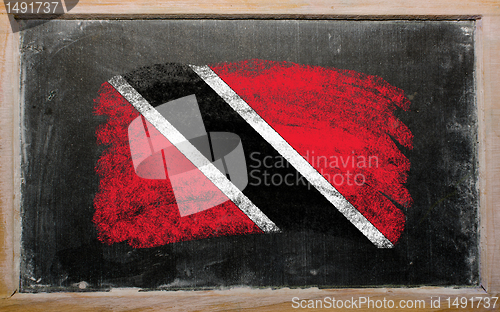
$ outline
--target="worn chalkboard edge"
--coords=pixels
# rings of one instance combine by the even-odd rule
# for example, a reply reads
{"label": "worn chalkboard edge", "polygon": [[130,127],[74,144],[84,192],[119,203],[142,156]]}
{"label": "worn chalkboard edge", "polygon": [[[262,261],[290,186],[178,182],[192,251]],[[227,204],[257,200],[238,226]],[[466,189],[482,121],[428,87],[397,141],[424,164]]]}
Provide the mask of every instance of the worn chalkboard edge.
{"label": "worn chalkboard edge", "polygon": [[173,19],[184,19],[235,20],[298,20],[352,20],[375,21],[386,20],[437,21],[450,21],[477,20],[481,18],[481,15],[317,15],[295,14],[222,14],[218,15],[208,14],[86,14],[78,13],[74,14],[55,15],[51,14],[25,14],[23,15],[13,14],[14,20],[51,20],[55,19],[60,20],[134,20],[139,19],[150,20]]}
{"label": "worn chalkboard edge", "polygon": [[[253,310],[264,311],[285,311],[292,310],[300,300],[324,300],[324,298],[334,298],[338,300],[350,300],[361,297],[368,298],[373,301],[382,300],[398,302],[402,300],[416,302],[424,299],[427,309],[430,305],[430,301],[435,300],[441,295],[441,308],[445,303],[446,298],[486,296],[482,289],[463,289],[424,287],[423,288],[401,289],[390,289],[386,288],[369,290],[365,289],[322,290],[317,288],[303,289],[290,289],[286,288],[277,290],[265,289],[235,288],[230,290],[212,291],[205,291],[139,292],[135,289],[116,289],[106,293],[74,293],[16,294],[13,298],[5,300],[4,307],[11,310],[35,311],[83,311],[94,310],[105,311],[109,310],[118,311],[130,310],[165,311],[170,309],[180,311],[204,311],[208,310],[241,311]],[[361,311],[370,311],[366,307]]]}
{"label": "worn chalkboard edge", "polygon": [[486,207],[487,199],[485,190],[487,186],[484,180],[486,176],[485,168],[486,160],[486,145],[484,142],[486,136],[485,121],[485,113],[484,106],[485,102],[484,87],[485,80],[484,73],[484,29],[483,20],[476,21],[475,44],[475,72],[476,96],[477,107],[478,129],[477,136],[478,144],[477,149],[478,153],[479,201],[479,236],[480,243],[479,256],[479,279],[484,290],[488,288],[490,279],[487,273],[488,254],[487,243],[488,238],[487,231],[487,221],[488,217],[486,211]]}
{"label": "worn chalkboard edge", "polygon": [[[273,291],[244,289],[235,289],[222,291],[192,292],[188,291],[170,292],[139,292],[135,289],[127,290],[115,290],[105,293],[14,294],[18,286],[19,262],[19,169],[19,134],[16,126],[19,120],[19,36],[10,32],[8,21],[5,14],[0,14],[0,89],[1,95],[0,118],[0,203],[2,207],[0,230],[0,293],[3,298],[10,298],[0,302],[2,306],[22,310],[30,309],[45,310],[53,309],[84,310],[94,308],[123,310],[152,308],[158,310],[190,304],[189,309],[205,309],[217,307],[227,309],[246,308],[261,308],[271,310],[290,310],[293,296],[301,298],[322,298],[328,295],[346,299],[355,296],[369,296],[373,299],[385,297],[394,300],[415,298],[420,299],[426,296],[452,296],[497,295],[500,291],[500,252],[498,240],[500,233],[500,222],[494,222],[500,219],[500,180],[495,179],[500,169],[500,94],[496,90],[500,89],[500,16],[484,14],[478,26],[477,57],[478,106],[481,207],[481,287],[456,289],[431,287],[415,288],[392,288],[325,290],[311,289],[277,290]],[[450,5],[459,5],[447,0],[437,0],[441,2],[448,1]]]}

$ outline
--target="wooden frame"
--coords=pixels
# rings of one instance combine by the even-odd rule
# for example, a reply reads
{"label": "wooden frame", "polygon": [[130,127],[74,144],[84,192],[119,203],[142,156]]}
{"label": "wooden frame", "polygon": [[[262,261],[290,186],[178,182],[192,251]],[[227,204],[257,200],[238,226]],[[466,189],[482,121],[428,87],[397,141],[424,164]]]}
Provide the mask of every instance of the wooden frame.
{"label": "wooden frame", "polygon": [[144,3],[132,0],[116,1],[81,0],[78,4],[65,18],[90,18],[94,17],[142,15],[178,16],[221,15],[256,16],[306,16],[324,15],[340,18],[406,18],[429,19],[473,16],[477,18],[477,69],[479,120],[479,131],[481,242],[481,262],[480,267],[481,287],[456,289],[427,287],[411,289],[397,288],[324,290],[314,289],[283,289],[279,290],[233,289],[223,291],[141,292],[133,289],[112,291],[108,293],[15,294],[19,284],[19,239],[20,235],[19,200],[19,158],[18,126],[19,122],[19,35],[11,30],[8,17],[3,6],[0,13],[0,90],[1,97],[0,118],[0,203],[1,207],[0,224],[0,294],[2,298],[0,305],[15,310],[46,310],[59,309],[81,311],[93,309],[106,310],[163,310],[170,308],[189,310],[223,309],[260,310],[292,310],[292,297],[304,299],[331,297],[346,299],[353,297],[369,297],[374,300],[425,300],[428,308],[432,297],[448,297],[497,296],[500,292],[500,225],[494,221],[500,220],[500,181],[496,175],[500,170],[500,94],[496,91],[500,84],[500,1],[469,0],[460,2],[449,0],[439,0],[419,2],[398,2],[383,0],[331,1],[305,0],[269,2],[260,0],[251,2],[235,0],[222,0],[212,4],[189,0],[177,1],[173,0]]}

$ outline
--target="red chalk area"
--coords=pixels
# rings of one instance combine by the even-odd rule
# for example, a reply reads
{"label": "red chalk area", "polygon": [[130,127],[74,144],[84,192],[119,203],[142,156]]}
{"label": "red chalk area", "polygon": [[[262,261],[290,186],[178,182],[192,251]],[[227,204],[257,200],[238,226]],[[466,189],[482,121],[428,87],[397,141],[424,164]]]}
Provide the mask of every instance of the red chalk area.
{"label": "red chalk area", "polygon": [[[396,243],[404,228],[405,215],[380,192],[407,208],[412,204],[412,197],[404,186],[410,164],[391,139],[393,138],[406,148],[411,149],[413,136],[407,127],[392,114],[397,107],[407,110],[410,104],[402,91],[390,85],[380,78],[349,71],[279,62],[259,61],[254,60],[231,64],[212,65],[213,70],[295,148],[302,155],[336,187],[356,208],[392,242]],[[101,240],[109,244],[124,241],[137,248],[153,247],[175,242],[219,236],[258,233],[263,232],[230,201],[210,209],[185,217],[180,217],[169,180],[156,180],[139,178],[135,173],[131,158],[127,130],[130,122],[138,116],[137,112],[110,84],[104,83],[95,104],[95,114],[108,117],[107,122],[96,130],[98,144],[107,145],[95,168],[100,178],[99,190],[94,199],[95,212],[94,219]],[[361,174],[366,181],[361,185],[331,178],[339,174],[343,176]],[[325,163],[322,158],[317,161],[321,155],[329,160]],[[371,155],[372,159],[371,167],[367,161]],[[366,157],[364,165],[359,157]],[[373,157],[377,158],[376,166]]]}
{"label": "red chalk area", "polygon": [[[383,193],[404,207],[409,207],[412,203],[411,195],[404,186],[410,166],[409,161],[392,141],[391,137],[408,149],[412,149],[413,136],[408,128],[393,115],[397,107],[408,111],[410,103],[406,98],[403,91],[390,85],[381,78],[351,71],[313,66],[298,65],[293,63],[254,60],[228,64],[219,64],[210,67],[286,140],[338,189],[367,219],[393,243],[397,242],[404,228],[405,216]],[[357,183],[346,181],[349,176],[353,177],[358,175]],[[372,163],[367,163],[371,156]]]}
{"label": "red chalk area", "polygon": [[157,180],[140,178],[134,171],[128,140],[128,125],[138,116],[138,112],[109,84],[105,83],[101,88],[95,107],[95,114],[108,116],[107,123],[98,128],[96,132],[98,143],[107,145],[107,149],[103,152],[95,169],[100,178],[99,190],[94,199],[95,214],[93,220],[98,230],[100,240],[109,244],[118,242],[127,241],[132,247],[143,248],[152,247],[181,241],[228,235],[236,235],[258,233],[263,233],[255,224],[230,201],[224,203],[210,209],[185,217],[180,216],[169,179]]}

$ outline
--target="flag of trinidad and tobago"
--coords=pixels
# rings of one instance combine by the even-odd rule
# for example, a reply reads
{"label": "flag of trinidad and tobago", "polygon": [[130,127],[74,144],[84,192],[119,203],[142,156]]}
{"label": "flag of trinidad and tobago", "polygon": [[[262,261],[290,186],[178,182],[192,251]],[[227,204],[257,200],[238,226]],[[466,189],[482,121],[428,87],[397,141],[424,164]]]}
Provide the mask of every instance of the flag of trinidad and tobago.
{"label": "flag of trinidad and tobago", "polygon": [[94,200],[95,211],[94,219],[101,241],[109,244],[124,241],[137,248],[153,247],[176,242],[232,235],[264,235],[271,233],[306,230],[369,240],[379,248],[391,248],[397,243],[405,227],[405,216],[401,209],[412,205],[412,198],[404,185],[411,165],[395,143],[412,150],[412,133],[393,114],[397,107],[407,111],[410,105],[402,90],[390,85],[381,78],[352,71],[282,62],[252,60],[205,66],[170,64],[150,66],[112,79],[102,85],[95,107],[96,114],[107,116],[107,122],[97,129],[98,143],[107,146],[95,167],[100,178],[99,191]]}

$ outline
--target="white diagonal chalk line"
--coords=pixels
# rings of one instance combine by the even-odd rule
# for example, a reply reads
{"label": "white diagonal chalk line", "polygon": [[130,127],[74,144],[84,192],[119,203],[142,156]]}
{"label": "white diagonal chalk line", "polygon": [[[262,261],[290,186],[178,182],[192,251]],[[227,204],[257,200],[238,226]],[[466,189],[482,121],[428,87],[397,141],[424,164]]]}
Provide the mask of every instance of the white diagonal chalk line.
{"label": "white diagonal chalk line", "polygon": [[208,66],[201,66],[189,65],[194,72],[196,73],[220,96],[253,128],[270,144],[300,173],[330,202],[357,228],[375,245],[380,248],[391,248],[395,246],[365,217],[330,183],[283,138],[228,85]]}
{"label": "white diagonal chalk line", "polygon": [[138,110],[140,114],[154,126],[173,145],[190,161],[247,216],[263,231],[266,233],[280,232],[280,229],[259,209],[223,174],[200,152],[166,119],[121,76],[116,76],[108,81],[124,98]]}

